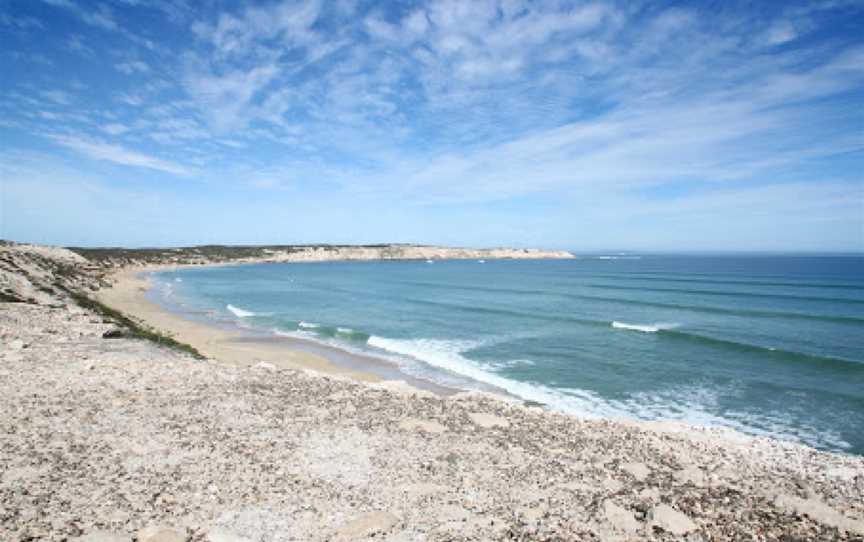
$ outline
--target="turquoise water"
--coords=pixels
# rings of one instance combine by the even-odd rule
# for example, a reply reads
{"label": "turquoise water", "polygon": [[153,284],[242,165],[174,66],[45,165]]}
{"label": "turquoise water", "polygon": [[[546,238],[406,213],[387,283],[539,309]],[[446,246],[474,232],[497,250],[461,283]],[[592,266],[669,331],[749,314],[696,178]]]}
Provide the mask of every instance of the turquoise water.
{"label": "turquoise water", "polygon": [[635,258],[517,261],[355,262],[275,264],[193,269],[155,274],[160,301],[183,311],[274,333],[307,338],[388,359],[406,373],[448,385],[469,388],[497,387],[521,398],[580,415],[680,420],[702,424],[729,426],[745,432],[799,441],[819,448],[864,454],[864,257],[748,257],[646,256]]}

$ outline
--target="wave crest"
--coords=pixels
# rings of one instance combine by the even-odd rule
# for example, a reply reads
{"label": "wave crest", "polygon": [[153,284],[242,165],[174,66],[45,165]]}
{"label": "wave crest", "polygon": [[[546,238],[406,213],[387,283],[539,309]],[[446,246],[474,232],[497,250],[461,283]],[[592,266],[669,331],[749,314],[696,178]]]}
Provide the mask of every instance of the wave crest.
{"label": "wave crest", "polygon": [[673,329],[679,326],[679,324],[669,323],[658,323],[645,325],[641,324],[631,324],[617,321],[613,321],[610,326],[617,329],[636,331],[647,333],[655,333],[664,330]]}
{"label": "wave crest", "polygon": [[235,315],[236,317],[241,318],[251,317],[256,315],[256,313],[236,307],[230,304],[229,303],[226,307],[228,311]]}

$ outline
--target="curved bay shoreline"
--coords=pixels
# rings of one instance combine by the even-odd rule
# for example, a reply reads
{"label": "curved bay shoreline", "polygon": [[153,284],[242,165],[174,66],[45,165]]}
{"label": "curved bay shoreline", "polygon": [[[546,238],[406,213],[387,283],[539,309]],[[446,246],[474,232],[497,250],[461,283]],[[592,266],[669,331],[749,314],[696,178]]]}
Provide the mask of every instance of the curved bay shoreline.
{"label": "curved bay shoreline", "polygon": [[132,275],[98,294],[103,302],[172,333],[222,362],[204,361],[141,340],[102,338],[114,325],[57,292],[46,294],[37,286],[50,270],[40,258],[82,266],[87,264],[63,253],[35,256],[23,249],[1,247],[4,264],[0,278],[31,303],[0,302],[0,422],[6,436],[0,446],[0,538],[11,540],[152,540],[159,527],[183,540],[346,540],[375,538],[393,540],[739,540],[743,539],[860,540],[864,533],[864,458],[821,452],[796,444],[743,436],[732,431],[674,424],[578,419],[476,393],[443,397],[340,367],[310,352],[261,352],[228,335],[215,338],[197,324],[143,303],[142,283]]}

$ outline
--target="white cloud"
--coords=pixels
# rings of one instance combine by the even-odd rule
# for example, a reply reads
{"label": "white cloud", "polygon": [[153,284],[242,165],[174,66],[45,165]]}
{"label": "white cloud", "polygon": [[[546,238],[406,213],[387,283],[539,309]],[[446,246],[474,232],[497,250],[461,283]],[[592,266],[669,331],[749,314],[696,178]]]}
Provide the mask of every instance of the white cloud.
{"label": "white cloud", "polygon": [[95,50],[87,44],[85,42],[83,37],[78,35],[73,35],[68,39],[67,44],[70,49],[86,57],[95,57]]}
{"label": "white cloud", "polygon": [[52,90],[48,91],[41,91],[39,94],[43,97],[57,104],[63,105],[67,105],[71,102],[71,98],[70,94],[64,91],[58,90]]}
{"label": "white cloud", "polygon": [[100,5],[94,9],[83,9],[78,12],[81,18],[85,23],[107,30],[118,30],[119,26],[114,19],[112,13],[108,7],[104,5]]}
{"label": "white cloud", "polygon": [[270,6],[246,8],[239,16],[228,14],[221,14],[215,24],[197,23],[193,26],[193,30],[200,38],[210,42],[221,55],[248,55],[255,41],[279,38],[283,41],[283,45],[294,46],[306,45],[315,39],[314,34],[310,29],[321,13],[321,5],[319,0],[302,0],[297,2],[285,1]]}
{"label": "white cloud", "polygon": [[54,135],[50,138],[57,143],[91,158],[129,166],[140,167],[161,171],[175,175],[182,176],[192,175],[192,170],[173,162],[164,160],[138,152],[129,150],[117,145],[108,144],[97,140],[87,139],[79,137],[62,135]]}
{"label": "white cloud", "polygon": [[765,38],[769,45],[780,45],[796,39],[798,36],[798,32],[789,21],[779,21],[775,23],[767,30]]}
{"label": "white cloud", "polygon": [[102,131],[111,135],[119,135],[127,132],[131,129],[127,126],[119,123],[108,123],[110,124],[101,125],[100,128]]}
{"label": "white cloud", "polygon": [[140,73],[144,74],[150,72],[150,67],[145,63],[141,61],[130,61],[116,64],[115,68],[119,71],[125,74],[130,75],[134,73]]}

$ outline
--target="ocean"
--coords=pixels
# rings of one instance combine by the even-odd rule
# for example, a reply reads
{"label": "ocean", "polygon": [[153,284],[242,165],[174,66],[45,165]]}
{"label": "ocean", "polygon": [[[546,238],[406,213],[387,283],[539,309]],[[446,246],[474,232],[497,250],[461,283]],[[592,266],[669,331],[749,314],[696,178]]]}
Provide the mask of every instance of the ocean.
{"label": "ocean", "polygon": [[581,416],[683,421],[702,425],[727,426],[746,433],[797,441],[822,449],[864,455],[864,256],[584,256],[573,260],[395,261],[270,264],[185,269],[155,273],[151,299],[188,317],[243,327],[253,332],[308,339],[391,362],[406,374],[454,388],[499,390],[522,399]]}

